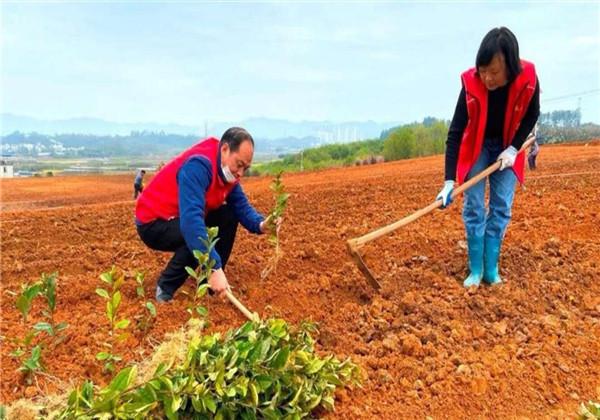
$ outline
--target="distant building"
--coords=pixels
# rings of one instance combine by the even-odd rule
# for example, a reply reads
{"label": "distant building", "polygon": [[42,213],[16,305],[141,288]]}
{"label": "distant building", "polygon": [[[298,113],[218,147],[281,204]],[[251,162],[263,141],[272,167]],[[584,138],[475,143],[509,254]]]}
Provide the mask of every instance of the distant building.
{"label": "distant building", "polygon": [[0,178],[10,178],[14,177],[14,169],[13,165],[9,164],[5,161],[0,161]]}

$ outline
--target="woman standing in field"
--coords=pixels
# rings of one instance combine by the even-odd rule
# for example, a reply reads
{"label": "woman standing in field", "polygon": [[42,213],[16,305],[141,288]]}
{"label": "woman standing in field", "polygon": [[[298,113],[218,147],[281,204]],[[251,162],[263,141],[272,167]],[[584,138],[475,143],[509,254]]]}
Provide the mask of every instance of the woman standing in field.
{"label": "woman standing in field", "polygon": [[525,153],[519,151],[527,136],[533,129],[540,113],[539,100],[539,84],[533,63],[520,59],[518,42],[515,36],[507,27],[493,28],[483,39],[476,57],[476,66],[461,74],[462,87],[447,137],[445,163],[445,184],[436,199],[441,199],[444,208],[452,202],[451,196],[455,183],[460,184],[477,174],[496,161],[501,161],[501,168],[489,176],[489,210],[486,211],[485,195],[486,179],[482,180],[465,192],[463,214],[468,246],[468,262],[470,274],[463,283],[465,287],[478,286],[482,280],[488,284],[496,284],[501,282],[498,269],[498,261],[502,242],[510,219],[516,181],[523,182]]}

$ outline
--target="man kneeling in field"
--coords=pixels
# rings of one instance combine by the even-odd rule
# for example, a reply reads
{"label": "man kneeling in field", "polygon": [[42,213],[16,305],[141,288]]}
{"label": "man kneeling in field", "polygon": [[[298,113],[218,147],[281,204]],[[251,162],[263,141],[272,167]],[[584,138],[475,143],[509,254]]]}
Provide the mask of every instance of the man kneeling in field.
{"label": "man kneeling in field", "polygon": [[216,263],[208,280],[210,288],[218,294],[224,293],[229,287],[224,270],[231,253],[239,222],[249,231],[256,234],[264,233],[268,228],[265,218],[251,206],[238,181],[250,166],[253,158],[254,140],[244,128],[233,127],[228,129],[220,140],[210,137],[200,141],[165,165],[152,179],[137,202],[135,212],[137,231],[143,242],[152,249],[175,253],[160,276],[156,291],[156,301],[163,302],[171,300],[176,290],[183,285],[188,276],[185,266],[197,267],[198,263],[193,255],[192,250],[207,251],[200,238],[207,239],[207,227],[219,227],[218,240],[210,256]]}

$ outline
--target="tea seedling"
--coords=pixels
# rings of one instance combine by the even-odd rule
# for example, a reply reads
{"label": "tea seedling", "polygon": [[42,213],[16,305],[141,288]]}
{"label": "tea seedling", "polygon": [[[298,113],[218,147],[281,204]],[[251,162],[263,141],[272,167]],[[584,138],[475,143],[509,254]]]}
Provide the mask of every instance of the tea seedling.
{"label": "tea seedling", "polygon": [[210,256],[210,254],[218,240],[218,227],[209,227],[207,230],[207,239],[200,238],[204,245],[206,250],[205,252],[194,249],[193,254],[198,261],[198,266],[195,270],[190,267],[186,267],[187,272],[196,282],[196,288],[191,303],[187,309],[188,313],[193,317],[197,316],[204,317],[208,314],[205,307],[200,304],[200,300],[206,293],[209,287],[207,282],[212,272],[215,262]]}
{"label": "tea seedling", "polygon": [[274,207],[266,219],[268,227],[270,231],[269,236],[269,242],[274,248],[274,253],[261,273],[261,279],[265,279],[271,272],[275,271],[278,263],[283,254],[280,247],[279,236],[279,231],[276,224],[278,220],[282,217],[286,207],[289,194],[285,192],[281,179],[282,172],[279,172],[273,181],[270,187],[274,193],[275,203]]}
{"label": "tea seedling", "polygon": [[96,355],[97,360],[105,362],[104,367],[105,371],[110,372],[114,371],[115,363],[122,360],[121,356],[114,354],[114,348],[116,343],[123,341],[128,337],[128,333],[120,331],[128,327],[130,320],[125,318],[119,320],[118,317],[121,300],[121,295],[120,288],[124,282],[124,275],[118,272],[114,266],[110,271],[101,274],[100,279],[111,287],[107,290],[102,288],[96,288],[96,293],[101,297],[106,300],[106,315],[109,321],[109,332],[108,330],[109,339],[103,344],[108,350],[99,352]]}

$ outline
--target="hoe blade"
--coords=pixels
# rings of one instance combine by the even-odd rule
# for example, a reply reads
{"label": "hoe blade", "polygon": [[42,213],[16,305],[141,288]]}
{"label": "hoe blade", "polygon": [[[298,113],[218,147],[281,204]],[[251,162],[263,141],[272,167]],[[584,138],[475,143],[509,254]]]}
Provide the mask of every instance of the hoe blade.
{"label": "hoe blade", "polygon": [[360,255],[358,251],[353,245],[353,244],[349,242],[347,243],[349,252],[354,261],[361,272],[366,278],[371,286],[377,290],[378,290],[382,287],[368,268]]}

